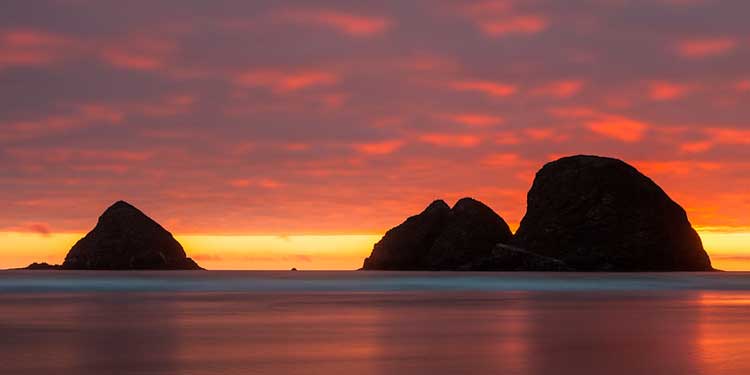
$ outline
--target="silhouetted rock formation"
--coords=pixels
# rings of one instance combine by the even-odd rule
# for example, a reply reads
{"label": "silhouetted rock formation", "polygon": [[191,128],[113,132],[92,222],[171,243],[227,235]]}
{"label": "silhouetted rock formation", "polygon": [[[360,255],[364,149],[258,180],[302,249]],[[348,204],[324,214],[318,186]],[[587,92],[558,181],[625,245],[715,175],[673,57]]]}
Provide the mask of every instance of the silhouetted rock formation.
{"label": "silhouetted rock formation", "polygon": [[196,270],[201,269],[193,260],[187,257],[182,247],[167,230],[133,206],[123,201],[118,201],[110,207],[101,215],[95,228],[73,246],[67,255],[62,266],[65,269],[91,269],[114,270],[148,269],[159,270]]}
{"label": "silhouetted rock formation", "polygon": [[383,238],[375,245],[371,254],[364,262],[363,269],[368,270],[454,270],[463,269],[478,259],[489,256],[497,243],[510,241],[512,234],[504,220],[483,203],[469,198],[463,198],[456,203],[452,209],[442,200],[433,201],[421,214],[410,217],[403,223],[387,232]]}
{"label": "silhouetted rock formation", "polygon": [[528,194],[527,211],[511,244],[530,252],[558,259],[575,270],[606,271],[701,271],[712,270],[711,264],[698,235],[691,226],[684,210],[650,179],[631,166],[617,159],[592,156],[572,156],[548,163],[537,173],[532,187]]}
{"label": "silhouetted rock formation", "polygon": [[30,270],[57,270],[62,269],[62,266],[57,264],[53,265],[51,265],[45,262],[39,263],[35,262],[23,269]]}

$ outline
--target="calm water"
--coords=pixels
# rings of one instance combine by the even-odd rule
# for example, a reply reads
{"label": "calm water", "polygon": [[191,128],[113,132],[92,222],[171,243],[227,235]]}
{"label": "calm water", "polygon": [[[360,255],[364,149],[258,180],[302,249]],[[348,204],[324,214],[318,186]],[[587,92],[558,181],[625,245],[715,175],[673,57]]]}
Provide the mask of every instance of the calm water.
{"label": "calm water", "polygon": [[673,274],[409,273],[369,272],[59,272],[0,271],[0,374],[418,374],[496,373],[503,374],[750,374],[750,273]]}

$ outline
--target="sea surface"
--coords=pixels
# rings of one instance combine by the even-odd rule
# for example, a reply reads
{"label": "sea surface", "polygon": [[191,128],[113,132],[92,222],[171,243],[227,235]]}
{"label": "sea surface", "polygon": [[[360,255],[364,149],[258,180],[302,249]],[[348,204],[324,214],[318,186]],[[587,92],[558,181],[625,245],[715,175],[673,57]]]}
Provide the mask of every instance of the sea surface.
{"label": "sea surface", "polygon": [[750,273],[516,273],[344,272],[256,272],[252,271],[144,272],[0,271],[0,374],[356,374],[750,374]]}

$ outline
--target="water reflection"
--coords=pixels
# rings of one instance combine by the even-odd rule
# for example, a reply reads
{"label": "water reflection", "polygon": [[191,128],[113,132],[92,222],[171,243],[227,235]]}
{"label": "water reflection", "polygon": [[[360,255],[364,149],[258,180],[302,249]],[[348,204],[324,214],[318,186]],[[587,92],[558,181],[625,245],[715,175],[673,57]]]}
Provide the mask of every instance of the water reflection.
{"label": "water reflection", "polygon": [[587,293],[535,292],[468,293],[444,292],[354,293],[151,293],[37,294],[32,297],[15,294],[0,294],[0,362],[5,374],[95,374],[108,373],[159,374],[235,374],[260,373],[310,374],[479,373],[527,374],[727,374],[750,373],[750,303],[750,294],[731,292]]}
{"label": "water reflection", "polygon": [[750,357],[750,323],[748,323],[748,314],[750,306],[750,293],[744,292],[702,292],[697,300],[697,304],[701,318],[698,325],[698,334],[696,338],[696,344],[699,349],[698,357],[701,362],[701,372],[705,374],[726,373],[736,372],[739,363],[744,365],[742,373],[750,373],[750,365],[746,365]]}

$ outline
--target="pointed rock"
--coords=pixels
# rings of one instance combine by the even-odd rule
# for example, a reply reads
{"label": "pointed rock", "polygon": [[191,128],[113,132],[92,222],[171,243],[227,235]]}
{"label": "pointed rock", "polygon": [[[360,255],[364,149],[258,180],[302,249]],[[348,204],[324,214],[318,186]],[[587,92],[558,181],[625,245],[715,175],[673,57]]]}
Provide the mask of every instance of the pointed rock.
{"label": "pointed rock", "polygon": [[429,256],[430,263],[428,268],[438,270],[454,270],[464,267],[477,259],[487,256],[496,244],[508,242],[512,238],[512,233],[506,222],[490,208],[482,203],[471,198],[463,198],[457,202],[451,210],[451,214],[440,235],[431,246]]}
{"label": "pointed rock", "polygon": [[560,159],[547,164],[537,173],[531,189],[528,194],[527,211],[513,240],[513,245],[537,254],[558,259],[576,270],[609,271],[699,271],[712,270],[710,260],[703,248],[700,238],[689,222],[685,211],[656,184],[633,167],[620,160],[602,157],[580,155]]}
{"label": "pointed rock", "polygon": [[437,200],[432,203],[420,214],[410,217],[403,223],[389,230],[379,242],[375,244],[371,255],[364,260],[363,269],[368,270],[416,270],[425,269],[428,263],[428,257],[430,249],[436,238],[440,235],[451,210],[449,206],[442,200]]}
{"label": "pointed rock", "polygon": [[94,269],[127,270],[131,269],[192,270],[201,269],[193,260],[187,257],[180,243],[173,238],[172,234],[135,207],[123,201],[118,201],[111,206],[101,215],[95,228],[73,246],[67,255],[62,266],[65,269]]}
{"label": "pointed rock", "polygon": [[495,212],[480,202],[470,198],[463,198],[452,209],[442,200],[435,201],[420,214],[409,218],[403,223],[387,232],[383,238],[374,246],[371,256],[364,261],[363,269],[378,270],[456,270],[464,267],[479,258],[488,256],[497,242],[508,242],[512,235],[508,226]]}

